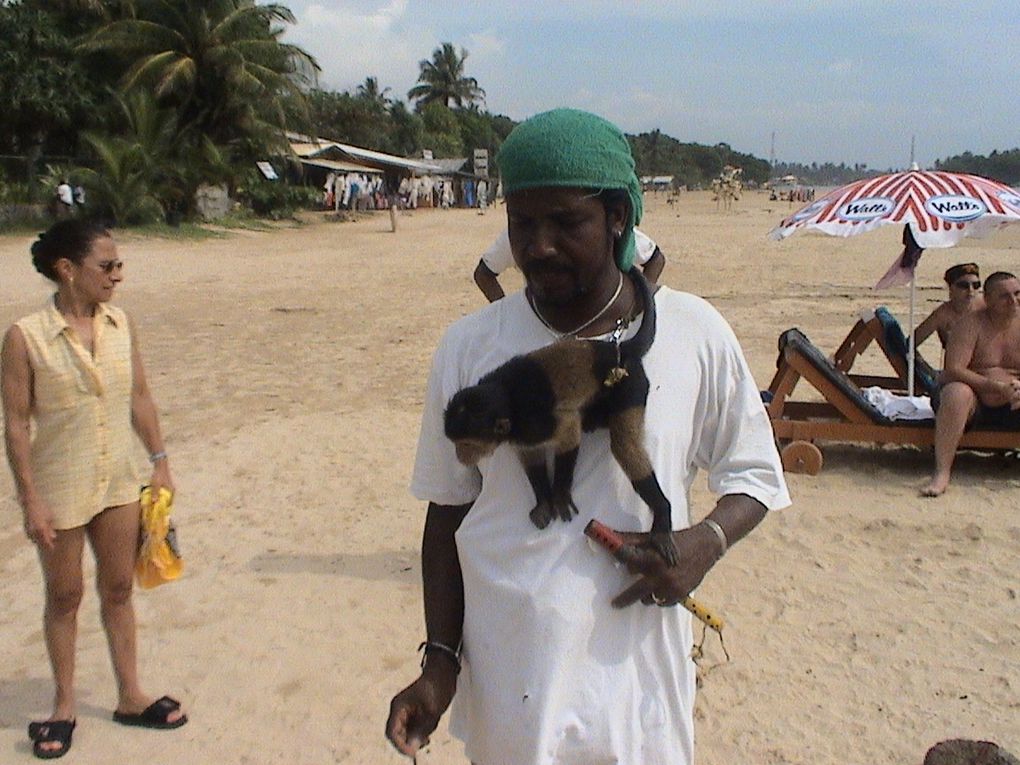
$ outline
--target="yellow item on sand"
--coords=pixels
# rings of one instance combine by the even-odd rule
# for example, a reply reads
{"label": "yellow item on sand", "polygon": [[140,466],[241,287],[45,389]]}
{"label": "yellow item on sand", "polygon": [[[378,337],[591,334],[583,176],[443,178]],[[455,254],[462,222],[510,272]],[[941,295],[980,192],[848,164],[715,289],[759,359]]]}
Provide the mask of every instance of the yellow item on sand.
{"label": "yellow item on sand", "polygon": [[158,498],[153,502],[150,487],[144,487],[140,495],[141,511],[141,540],[136,568],[136,578],[140,587],[147,589],[178,579],[183,571],[183,561],[176,546],[175,530],[170,519],[173,495],[170,490],[161,487]]}

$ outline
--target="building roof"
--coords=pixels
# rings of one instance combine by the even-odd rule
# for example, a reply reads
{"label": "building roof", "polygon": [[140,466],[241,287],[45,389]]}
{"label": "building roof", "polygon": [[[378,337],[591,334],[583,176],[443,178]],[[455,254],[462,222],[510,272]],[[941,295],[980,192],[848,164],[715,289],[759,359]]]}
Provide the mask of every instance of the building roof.
{"label": "building roof", "polygon": [[438,165],[430,161],[410,159],[320,138],[314,138],[288,132],[287,136],[291,143],[292,150],[303,159],[331,159],[335,161],[348,161],[381,169],[397,169],[419,174],[437,173],[442,171]]}
{"label": "building roof", "polygon": [[301,157],[300,162],[304,165],[317,167],[336,172],[351,173],[381,174],[384,172],[378,168],[347,162],[345,162],[322,158],[309,158]]}

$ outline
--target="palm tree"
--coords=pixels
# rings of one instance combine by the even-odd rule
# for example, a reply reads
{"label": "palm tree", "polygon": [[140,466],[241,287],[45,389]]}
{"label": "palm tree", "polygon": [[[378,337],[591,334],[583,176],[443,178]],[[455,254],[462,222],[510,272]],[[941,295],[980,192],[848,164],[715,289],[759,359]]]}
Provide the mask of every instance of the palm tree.
{"label": "palm tree", "polygon": [[443,43],[441,47],[434,50],[431,61],[423,60],[419,62],[420,70],[419,83],[408,92],[408,98],[417,100],[416,107],[419,108],[430,103],[437,102],[449,107],[451,102],[459,108],[465,105],[484,101],[485,95],[484,90],[479,87],[476,78],[464,77],[464,63],[469,53],[462,48],[459,55],[451,43]]}
{"label": "palm tree", "polygon": [[133,61],[121,81],[124,89],[150,86],[160,102],[175,107],[182,130],[196,130],[217,145],[243,145],[251,141],[280,140],[285,123],[285,99],[303,100],[302,85],[312,82],[319,68],[316,60],[299,47],[278,40],[284,29],[277,24],[297,22],[290,9],[278,4],[257,5],[253,0],[134,0],[134,18],[121,18],[104,25],[82,45],[85,50],[102,50],[128,56]]}
{"label": "palm tree", "polygon": [[356,90],[356,95],[377,107],[383,112],[389,107],[391,100],[386,94],[390,92],[391,88],[387,87],[380,90],[377,77],[367,77],[364,83],[358,86]]}

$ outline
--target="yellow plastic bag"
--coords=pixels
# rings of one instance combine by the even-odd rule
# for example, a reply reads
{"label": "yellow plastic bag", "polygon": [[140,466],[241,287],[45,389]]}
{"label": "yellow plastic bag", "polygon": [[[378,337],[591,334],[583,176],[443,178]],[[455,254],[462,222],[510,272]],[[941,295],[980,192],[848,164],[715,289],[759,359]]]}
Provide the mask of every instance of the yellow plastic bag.
{"label": "yellow plastic bag", "polygon": [[147,590],[178,579],[183,571],[183,562],[176,544],[176,532],[170,517],[172,506],[172,492],[164,487],[161,488],[157,500],[153,502],[150,487],[144,487],[140,495],[141,511],[141,538],[136,566],[136,578],[139,586]]}

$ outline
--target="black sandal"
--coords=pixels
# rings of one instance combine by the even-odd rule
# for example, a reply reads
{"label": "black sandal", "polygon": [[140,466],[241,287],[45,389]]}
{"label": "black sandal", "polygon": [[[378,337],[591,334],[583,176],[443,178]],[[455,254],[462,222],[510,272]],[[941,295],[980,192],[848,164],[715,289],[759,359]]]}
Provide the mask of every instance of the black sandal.
{"label": "black sandal", "polygon": [[181,708],[180,703],[168,696],[164,696],[139,713],[126,713],[117,711],[113,712],[113,720],[119,724],[156,729],[173,729],[184,725],[188,720],[187,715],[183,715],[175,720],[169,720],[170,715]]}
{"label": "black sandal", "polygon": [[[51,721],[31,722],[28,727],[28,735],[33,742],[33,752],[36,757],[42,759],[53,759],[61,757],[67,753],[71,747],[73,731],[76,725],[76,720],[61,720],[57,721]],[[43,744],[56,743],[62,744],[60,748],[52,749],[41,748]]]}

